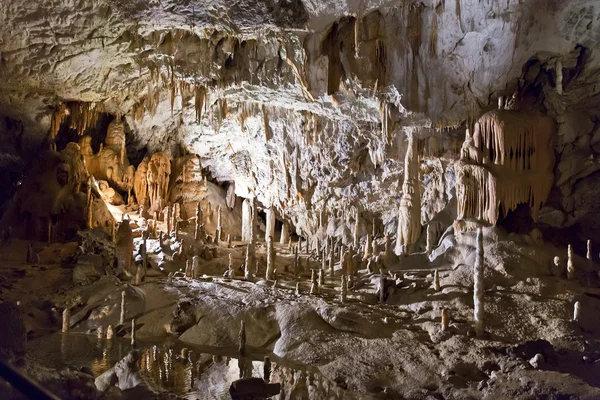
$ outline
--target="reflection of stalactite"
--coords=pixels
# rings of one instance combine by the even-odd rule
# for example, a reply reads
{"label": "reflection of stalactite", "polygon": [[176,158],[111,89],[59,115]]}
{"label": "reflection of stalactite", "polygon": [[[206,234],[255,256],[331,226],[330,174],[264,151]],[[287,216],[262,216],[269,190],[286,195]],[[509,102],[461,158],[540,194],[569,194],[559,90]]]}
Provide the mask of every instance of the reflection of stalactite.
{"label": "reflection of stalactite", "polygon": [[516,209],[517,205],[523,203],[529,204],[534,220],[547,197],[553,183],[554,153],[553,147],[555,126],[552,119],[538,113],[526,113],[509,110],[494,110],[483,115],[476,123],[472,137],[467,134],[461,152],[461,161],[457,167],[457,185],[458,219],[473,217],[484,220],[491,224],[497,223],[501,209],[505,215],[510,210]]}

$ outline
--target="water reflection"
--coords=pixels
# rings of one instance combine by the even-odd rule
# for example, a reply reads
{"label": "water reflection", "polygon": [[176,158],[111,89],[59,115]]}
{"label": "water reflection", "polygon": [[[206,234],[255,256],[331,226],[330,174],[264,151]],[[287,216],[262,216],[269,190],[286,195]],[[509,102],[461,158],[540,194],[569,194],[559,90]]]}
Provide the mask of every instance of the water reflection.
{"label": "water reflection", "polygon": [[[251,377],[263,377],[265,366],[264,360],[257,360],[250,354],[241,358],[230,357],[236,349],[190,348],[175,340],[157,344],[138,341],[136,345],[140,352],[140,371],[150,387],[157,391],[167,391],[189,399],[230,399],[229,388],[236,379]],[[93,336],[69,333],[46,336],[28,343],[28,358],[32,361],[51,368],[60,368],[65,366],[88,367],[96,377],[109,369],[132,349],[129,339],[115,338],[111,341]],[[323,378],[320,374],[311,372],[304,368],[296,369],[277,361],[270,361],[270,383],[281,383],[282,392],[277,399],[341,399],[368,398],[363,395],[359,396],[342,389],[336,384]]]}

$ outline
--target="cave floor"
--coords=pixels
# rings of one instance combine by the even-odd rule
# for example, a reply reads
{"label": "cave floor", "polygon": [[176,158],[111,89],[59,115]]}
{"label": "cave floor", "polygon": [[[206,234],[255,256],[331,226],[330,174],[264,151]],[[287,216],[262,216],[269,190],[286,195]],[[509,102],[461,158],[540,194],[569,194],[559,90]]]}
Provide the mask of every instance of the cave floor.
{"label": "cave floor", "polygon": [[[296,279],[291,272],[278,272],[276,282],[263,279],[266,258],[264,243],[257,245],[260,273],[249,282],[239,278],[224,278],[230,252],[236,267],[243,263],[243,242],[233,242],[230,248],[219,246],[217,257],[201,264],[203,275],[197,279],[184,277],[177,259],[159,260],[165,251],[156,241],[148,240],[151,267],[142,285],[134,286],[107,275],[89,284],[77,285],[72,282],[73,268],[67,263],[77,249],[77,243],[33,244],[40,257],[34,265],[24,263],[27,242],[13,239],[0,252],[2,300],[20,301],[28,333],[29,360],[50,366],[48,362],[90,366],[96,376],[115,361],[107,347],[127,349],[131,317],[135,318],[136,337],[146,359],[158,350],[171,361],[184,347],[196,355],[190,366],[180,366],[171,378],[155,378],[156,389],[181,393],[228,386],[229,378],[215,386],[214,373],[222,378],[239,373],[235,357],[240,321],[245,320],[249,358],[257,364],[266,354],[280,367],[273,369],[272,382],[282,381],[286,398],[553,398],[561,394],[583,399],[600,398],[600,347],[598,325],[593,316],[600,310],[599,291],[547,274],[532,273],[526,280],[507,272],[505,281],[485,286],[486,337],[472,337],[472,282],[467,279],[472,267],[437,262],[442,290],[432,289],[433,270],[422,253],[402,259],[388,267],[387,279],[393,285],[385,304],[379,303],[376,293],[379,276],[360,268],[345,303],[340,301],[340,269],[337,263],[334,277],[327,275],[319,293],[310,295],[310,268],[320,268],[321,262],[301,253],[303,270]],[[173,329],[173,312],[181,302],[189,302],[193,323]],[[67,305],[72,308],[71,334],[56,334],[61,322],[58,310]],[[277,272],[292,264],[292,256],[286,246],[277,244]],[[111,324],[117,328],[115,343],[96,337],[96,329]],[[589,318],[579,323],[571,321],[574,300],[582,302]],[[126,291],[127,315],[124,327],[119,327],[120,293]],[[446,331],[440,330],[441,309],[447,310],[451,321]],[[537,353],[544,355],[545,363],[535,369],[528,361]],[[167,242],[175,253],[179,241],[167,238]],[[148,378],[152,379],[152,363],[145,362]],[[170,283],[166,273],[176,272]],[[180,365],[186,357],[177,356]],[[81,353],[72,349],[81,346]]]}

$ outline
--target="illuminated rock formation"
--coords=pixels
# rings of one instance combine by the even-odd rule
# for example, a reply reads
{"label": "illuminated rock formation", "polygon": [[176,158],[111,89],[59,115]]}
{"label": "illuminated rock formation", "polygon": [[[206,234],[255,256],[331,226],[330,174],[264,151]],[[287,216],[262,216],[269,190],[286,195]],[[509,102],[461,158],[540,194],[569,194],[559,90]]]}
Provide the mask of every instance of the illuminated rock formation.
{"label": "illuminated rock formation", "polygon": [[404,172],[403,193],[398,212],[398,222],[395,253],[401,255],[411,252],[411,247],[418,239],[421,233],[421,207],[419,175],[418,152],[416,147],[417,143],[413,138],[412,133],[408,133],[408,146],[405,158]]}
{"label": "illuminated rock formation", "polygon": [[458,220],[473,218],[489,224],[495,224],[510,211],[514,211],[520,203],[529,204],[534,221],[548,196],[554,180],[553,172],[555,159],[554,153],[555,125],[553,119],[540,113],[509,110],[494,110],[485,114],[476,122],[472,137],[467,133],[461,152],[461,160],[456,166],[457,175],[456,182],[458,205]]}
{"label": "illuminated rock formation", "polygon": [[147,180],[148,186],[148,195],[150,203],[150,210],[161,210],[166,205],[171,169],[171,162],[170,158],[167,154],[158,152],[152,155],[148,164]]}

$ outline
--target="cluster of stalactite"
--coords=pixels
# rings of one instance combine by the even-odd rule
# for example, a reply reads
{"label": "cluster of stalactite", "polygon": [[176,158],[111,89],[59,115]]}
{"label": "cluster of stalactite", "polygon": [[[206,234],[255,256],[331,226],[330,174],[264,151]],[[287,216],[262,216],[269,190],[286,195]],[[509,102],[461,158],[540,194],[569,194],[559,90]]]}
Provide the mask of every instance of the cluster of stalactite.
{"label": "cluster of stalactite", "polygon": [[83,135],[87,128],[96,126],[100,113],[104,112],[104,107],[102,103],[78,102],[69,102],[58,105],[51,118],[51,124],[49,134],[52,143],[53,142],[63,122],[70,116],[70,128],[76,130],[79,135]]}
{"label": "cluster of stalactite", "polygon": [[555,125],[551,118],[536,112],[525,112],[501,109],[486,113],[476,122],[472,138],[468,132],[461,153],[461,161],[457,165],[457,183],[458,219],[476,218],[491,224],[497,224],[501,211],[505,214],[522,203],[530,205],[534,220],[547,198],[553,183]]}

